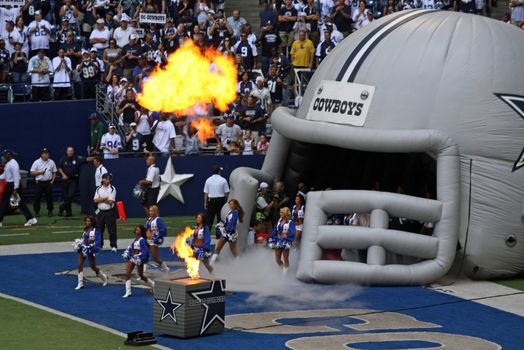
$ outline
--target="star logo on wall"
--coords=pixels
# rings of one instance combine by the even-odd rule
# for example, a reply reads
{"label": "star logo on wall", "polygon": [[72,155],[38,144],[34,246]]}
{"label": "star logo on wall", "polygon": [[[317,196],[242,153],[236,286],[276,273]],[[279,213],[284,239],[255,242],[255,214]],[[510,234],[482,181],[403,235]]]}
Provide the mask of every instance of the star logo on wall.
{"label": "star logo on wall", "polygon": [[204,317],[202,321],[200,335],[204,334],[204,333],[211,325],[215,320],[225,324],[223,316],[224,312],[224,304],[222,301],[221,303],[217,302],[206,304],[205,301],[206,299],[225,295],[225,287],[222,280],[218,281],[212,281],[211,285],[209,290],[194,292],[190,293],[195,299],[202,303],[201,304],[205,309]]}
{"label": "star logo on wall", "polygon": [[[521,96],[509,94],[493,93],[517,113],[520,117],[524,119],[524,96]],[[511,172],[513,172],[523,167],[524,167],[524,147],[519,156],[515,162]]]}
{"label": "star logo on wall", "polygon": [[160,320],[162,322],[165,318],[170,317],[176,324],[176,315],[175,311],[183,305],[184,304],[174,302],[172,299],[171,294],[170,288],[169,287],[167,295],[165,300],[162,300],[156,299],[156,301],[162,308],[162,314]]}
{"label": "star logo on wall", "polygon": [[180,186],[195,175],[191,174],[176,174],[174,167],[172,163],[171,157],[169,157],[164,173],[165,174],[160,175],[160,190],[157,198],[157,202],[159,202],[164,198],[170,195],[177,199],[180,202],[184,204],[184,201],[180,187]]}

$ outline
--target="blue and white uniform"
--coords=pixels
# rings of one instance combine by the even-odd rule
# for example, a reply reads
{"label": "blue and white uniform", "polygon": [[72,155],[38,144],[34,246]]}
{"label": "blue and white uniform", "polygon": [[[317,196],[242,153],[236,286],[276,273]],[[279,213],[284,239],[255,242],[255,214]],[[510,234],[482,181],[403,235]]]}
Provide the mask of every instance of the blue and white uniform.
{"label": "blue and white uniform", "polygon": [[100,231],[96,228],[92,228],[92,229],[84,231],[80,240],[81,242],[75,241],[74,248],[77,253],[81,253],[85,256],[94,256],[99,251],[101,246],[102,238]]}
{"label": "blue and white uniform", "polygon": [[269,247],[273,249],[288,250],[290,249],[295,238],[296,228],[293,220],[285,220],[279,219],[270,236],[268,243]]}
{"label": "blue and white uniform", "polygon": [[293,205],[292,210],[292,220],[294,221],[296,230],[302,231],[303,229],[303,225],[302,223],[298,224],[298,222],[303,222],[305,210],[305,206],[301,204],[301,207],[297,209],[296,205]]}
{"label": "blue and white uniform", "polygon": [[142,237],[136,238],[134,240],[124,253],[123,256],[124,260],[132,262],[137,265],[141,265],[147,263],[149,260],[149,248],[146,241],[147,240]]}
{"label": "blue and white uniform", "polygon": [[156,218],[148,220],[145,225],[146,230],[150,230],[152,233],[152,238],[147,241],[151,245],[159,246],[163,244],[165,236],[167,235],[167,227],[163,221],[160,217],[156,217]]}
{"label": "blue and white uniform", "polygon": [[222,231],[221,229],[221,236],[228,242],[235,242],[238,238],[238,233],[236,232],[236,228],[238,220],[238,212],[237,210],[233,210],[228,212],[225,223],[223,225],[224,227]]}
{"label": "blue and white uniform", "polygon": [[[211,237],[210,230],[208,226],[203,226],[201,227],[195,226],[194,231],[189,243],[194,252],[194,256],[200,260],[205,260],[203,259],[211,256]],[[197,248],[195,245],[197,241],[203,241],[203,246]]]}

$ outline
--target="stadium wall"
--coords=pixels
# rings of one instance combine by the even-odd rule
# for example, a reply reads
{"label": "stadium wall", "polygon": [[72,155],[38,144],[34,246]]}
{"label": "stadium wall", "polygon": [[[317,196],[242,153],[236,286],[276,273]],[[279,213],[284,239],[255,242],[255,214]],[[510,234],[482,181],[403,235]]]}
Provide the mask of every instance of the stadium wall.
{"label": "stadium wall", "polygon": [[[232,171],[239,167],[247,167],[260,169],[264,159],[264,155],[254,155],[250,156],[182,156],[172,157],[172,163],[176,174],[190,174],[194,175],[179,187],[184,200],[184,205],[170,195],[158,203],[162,216],[181,215],[194,215],[204,210],[203,203],[203,190],[206,179],[212,175],[212,168],[216,163],[224,168],[222,174],[227,180]],[[144,216],[144,210],[137,199],[133,197],[132,189],[139,180],[145,178],[147,168],[144,158],[122,158],[113,160],[105,160],[104,165],[113,176],[113,184],[117,190],[117,201],[123,201],[127,217],[139,217]],[[94,193],[94,168],[90,163],[83,167],[80,181],[82,212],[87,213],[94,209],[92,198]],[[160,169],[160,174],[164,174],[168,157],[158,159],[156,164]]]}
{"label": "stadium wall", "polygon": [[0,147],[11,149],[17,153],[16,159],[19,161],[21,169],[29,170],[33,161],[40,156],[40,150],[44,147],[50,150],[52,160],[58,162],[68,146],[73,146],[79,155],[86,155],[89,142],[89,123],[88,116],[95,111],[95,100],[78,100],[76,101],[64,101],[33,103],[7,104],[0,106]]}

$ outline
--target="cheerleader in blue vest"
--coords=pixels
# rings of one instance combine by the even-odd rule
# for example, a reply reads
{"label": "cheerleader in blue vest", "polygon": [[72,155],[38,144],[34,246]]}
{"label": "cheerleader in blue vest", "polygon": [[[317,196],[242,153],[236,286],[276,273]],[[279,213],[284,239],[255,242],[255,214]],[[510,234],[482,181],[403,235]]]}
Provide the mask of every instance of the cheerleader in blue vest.
{"label": "cheerleader in blue vest", "polygon": [[149,260],[150,255],[149,252],[149,248],[146,237],[147,237],[145,228],[139,224],[134,230],[135,238],[129,247],[124,252],[122,255],[125,261],[127,261],[126,272],[125,293],[122,298],[126,298],[132,295],[131,282],[131,275],[136,265],[140,279],[141,279],[153,288],[155,284],[154,281],[144,276],[144,266]]}
{"label": "cheerleader in blue vest", "polygon": [[104,287],[106,286],[108,281],[107,277],[96,265],[96,260],[95,256],[101,247],[102,236],[100,232],[96,227],[96,219],[92,216],[86,216],[84,220],[85,226],[81,239],[76,239],[73,245],[74,251],[78,252],[78,283],[75,289],[78,290],[84,287],[83,275],[83,267],[86,257],[89,261],[91,268],[102,281]]}
{"label": "cheerleader in blue vest", "polygon": [[276,263],[284,269],[284,273],[289,267],[289,251],[295,238],[296,232],[295,224],[292,219],[292,215],[290,209],[286,207],[280,209],[280,217],[276,224],[268,241],[268,246],[275,250],[275,257]]}
{"label": "cheerleader in blue vest", "polygon": [[221,223],[217,224],[216,228],[219,233],[220,237],[217,243],[213,256],[211,257],[210,264],[212,266],[217,258],[226,242],[230,244],[229,245],[231,252],[234,257],[237,257],[238,255],[236,247],[236,242],[238,238],[237,226],[238,222],[242,223],[243,221],[244,212],[237,199],[231,199],[228,203],[230,210],[227,214],[225,223]]}
{"label": "cheerleader in blue vest", "polygon": [[209,262],[209,258],[211,257],[211,236],[209,227],[207,223],[207,217],[202,213],[198,213],[196,219],[196,224],[194,228],[193,235],[189,238],[188,243],[194,251],[194,257],[202,262],[209,272],[212,273],[213,269]]}
{"label": "cheerleader in blue vest", "polygon": [[150,248],[151,260],[155,262],[160,266],[161,270],[165,272],[171,271],[164,261],[159,258],[158,254],[159,246],[162,245],[167,234],[167,228],[163,220],[159,216],[159,209],[157,205],[153,205],[149,207],[149,218],[145,225],[148,243]]}

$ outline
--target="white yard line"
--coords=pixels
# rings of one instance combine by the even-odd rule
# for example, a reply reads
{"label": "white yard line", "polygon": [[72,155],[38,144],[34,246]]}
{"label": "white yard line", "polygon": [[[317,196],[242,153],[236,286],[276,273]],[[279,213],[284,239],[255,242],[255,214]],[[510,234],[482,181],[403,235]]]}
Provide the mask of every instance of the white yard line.
{"label": "white yard line", "polygon": [[68,231],[56,231],[50,232],[53,234],[69,233],[77,233],[80,231],[78,230],[72,230]]}
{"label": "white yard line", "polygon": [[[71,320],[79,322],[90,326],[110,333],[127,339],[127,334],[121,332],[103,325],[98,324],[94,322],[77,317],[48,307],[43,305],[32,302],[27,300],[12,296],[0,292],[0,297],[15,301],[45,311],[67,318]],[[150,345],[158,349],[166,350],[170,350],[171,348],[156,344],[158,345]]]}
{"label": "white yard line", "polygon": [[31,234],[29,233],[15,233],[11,234],[0,234],[0,238],[5,237],[22,236],[26,236]]}

